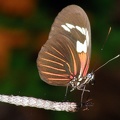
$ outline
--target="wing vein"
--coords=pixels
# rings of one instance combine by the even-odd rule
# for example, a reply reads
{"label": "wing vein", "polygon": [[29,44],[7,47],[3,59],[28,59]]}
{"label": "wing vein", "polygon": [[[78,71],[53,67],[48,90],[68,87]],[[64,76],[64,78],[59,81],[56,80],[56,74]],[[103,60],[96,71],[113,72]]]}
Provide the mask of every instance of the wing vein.
{"label": "wing vein", "polygon": [[60,66],[64,66],[64,65],[58,62],[51,60],[44,58],[40,58],[46,61],[54,63],[60,65]]}
{"label": "wing vein", "polygon": [[40,64],[42,66],[49,68],[60,71],[64,71],[65,72],[67,70],[61,69],[54,67],[48,65]]}
{"label": "wing vein", "polygon": [[49,72],[41,71],[42,73],[50,75],[57,76],[58,77],[59,76],[64,77],[68,77],[70,75],[66,74],[57,74]]}

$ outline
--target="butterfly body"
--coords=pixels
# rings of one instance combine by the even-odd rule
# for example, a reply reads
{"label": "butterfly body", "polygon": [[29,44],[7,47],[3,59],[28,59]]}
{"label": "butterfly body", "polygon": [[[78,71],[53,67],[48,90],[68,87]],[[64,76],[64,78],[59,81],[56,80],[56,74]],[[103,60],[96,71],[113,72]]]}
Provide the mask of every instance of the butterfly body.
{"label": "butterfly body", "polygon": [[41,79],[47,83],[51,85],[60,86],[69,86],[69,84],[72,88],[72,90],[77,89],[81,90],[84,86],[85,85],[94,78],[94,74],[93,73],[87,74],[89,66],[91,53],[91,33],[89,20],[86,14],[82,8],[76,5],[69,5],[60,12],[55,19],[55,20],[51,28],[51,30],[48,39],[41,49],[38,55],[37,61],[37,65]]}

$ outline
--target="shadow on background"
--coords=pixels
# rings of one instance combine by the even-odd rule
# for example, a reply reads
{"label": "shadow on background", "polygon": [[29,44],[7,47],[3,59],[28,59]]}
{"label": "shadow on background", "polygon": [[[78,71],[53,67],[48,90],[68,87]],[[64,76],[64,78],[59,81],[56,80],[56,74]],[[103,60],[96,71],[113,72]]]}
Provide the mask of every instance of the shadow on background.
{"label": "shadow on background", "polygon": [[[54,19],[58,13],[63,8],[68,5],[72,4],[76,4],[80,6],[85,10],[89,17],[91,23],[92,39],[92,55],[91,59],[90,72],[94,67],[96,68],[101,65],[106,61],[120,53],[120,7],[119,9],[120,1],[118,0],[100,0],[102,1],[88,0],[68,0],[50,1],[46,0],[42,1],[36,0],[22,0],[18,1],[14,0],[0,0],[0,93],[3,94],[12,95],[29,96],[46,99],[59,101],[63,101],[64,97],[65,89],[64,87],[59,87],[51,86],[43,82],[39,77],[36,65],[36,59],[39,51],[41,47],[46,41],[52,24]],[[19,107],[3,103],[0,103],[0,120],[10,120],[8,119],[17,120],[50,120],[48,119],[57,120],[96,120],[115,120],[120,119],[120,57],[111,63],[110,63],[100,70],[96,72],[95,78],[96,82],[95,86],[90,86],[91,92],[90,98],[93,98],[94,106],[88,111],[83,112],[82,110],[76,113],[57,112],[44,110],[35,108],[23,107]],[[76,91],[69,94],[69,101],[80,101],[80,91]],[[104,42],[106,38],[108,30],[111,25],[112,31],[106,44],[103,51],[101,53],[100,49]]]}

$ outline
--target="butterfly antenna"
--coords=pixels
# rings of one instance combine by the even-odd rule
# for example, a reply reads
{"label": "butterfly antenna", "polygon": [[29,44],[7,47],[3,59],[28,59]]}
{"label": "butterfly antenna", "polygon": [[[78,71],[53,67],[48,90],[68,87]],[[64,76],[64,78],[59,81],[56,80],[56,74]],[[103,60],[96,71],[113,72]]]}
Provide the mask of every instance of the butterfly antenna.
{"label": "butterfly antenna", "polygon": [[119,56],[120,58],[120,54],[118,54],[118,55],[109,60],[105,63],[99,67],[95,70],[93,71],[95,72],[102,68],[103,67],[110,62],[118,58]]}
{"label": "butterfly antenna", "polygon": [[[103,51],[105,45],[111,32],[111,28],[112,29],[110,26],[105,40],[101,48],[99,53]],[[95,68],[97,64],[97,62],[96,62],[92,71],[94,71]],[[101,65],[101,67],[102,67],[102,66]]]}
{"label": "butterfly antenna", "polygon": [[106,41],[107,41],[111,31],[111,26],[108,31],[107,35],[102,47],[101,46],[101,51],[102,51],[105,45]]}

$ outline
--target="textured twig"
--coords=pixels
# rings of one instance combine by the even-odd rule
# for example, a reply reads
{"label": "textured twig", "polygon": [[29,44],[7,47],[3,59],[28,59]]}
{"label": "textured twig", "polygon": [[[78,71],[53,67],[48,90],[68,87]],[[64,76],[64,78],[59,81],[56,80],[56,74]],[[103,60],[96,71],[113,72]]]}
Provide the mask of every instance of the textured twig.
{"label": "textured twig", "polygon": [[74,102],[55,102],[47,100],[39,99],[31,97],[27,97],[23,96],[24,97],[19,96],[15,96],[11,95],[12,96],[6,95],[0,95],[0,101],[3,102],[16,105],[19,106],[19,105],[24,106],[26,106],[38,108],[42,108],[48,110],[61,111],[72,112],[76,112],[76,111],[78,107],[76,103]]}

